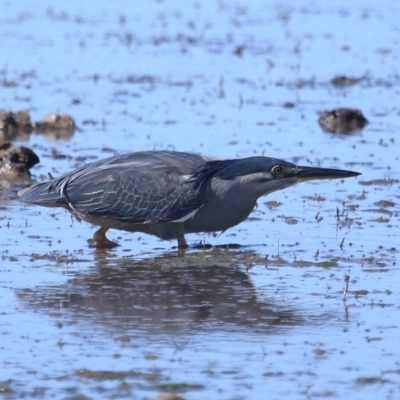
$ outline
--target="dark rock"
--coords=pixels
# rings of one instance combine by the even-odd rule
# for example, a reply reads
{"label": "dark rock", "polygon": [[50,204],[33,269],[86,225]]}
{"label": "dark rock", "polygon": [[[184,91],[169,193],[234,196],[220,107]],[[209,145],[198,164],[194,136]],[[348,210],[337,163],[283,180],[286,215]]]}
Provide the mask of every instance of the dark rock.
{"label": "dark rock", "polygon": [[28,110],[23,110],[15,112],[2,110],[4,111],[0,111],[0,143],[12,140],[12,139],[27,140],[29,137],[23,137],[34,132],[42,133],[51,136],[50,140],[62,138],[68,139],[74,132],[77,128],[72,117],[64,113],[50,113],[37,122],[32,122]]}
{"label": "dark rock", "polygon": [[325,132],[338,133],[348,133],[361,130],[368,124],[368,120],[365,118],[360,110],[356,109],[339,108],[331,111],[325,111],[320,114],[318,123]]}
{"label": "dark rock", "polygon": [[65,130],[66,131],[74,131],[76,128],[75,122],[70,115],[63,113],[49,113],[39,121],[36,122],[36,130],[44,132]]}
{"label": "dark rock", "polygon": [[4,143],[0,145],[0,177],[9,177],[13,178],[24,177],[30,176],[29,169],[36,165],[40,161],[38,156],[34,152],[28,148],[21,146],[18,147],[13,145],[12,143]]}
{"label": "dark rock", "polygon": [[0,110],[0,131],[3,138],[8,140],[20,134],[32,133],[36,125],[31,121],[29,111],[27,110],[23,110],[15,112]]}

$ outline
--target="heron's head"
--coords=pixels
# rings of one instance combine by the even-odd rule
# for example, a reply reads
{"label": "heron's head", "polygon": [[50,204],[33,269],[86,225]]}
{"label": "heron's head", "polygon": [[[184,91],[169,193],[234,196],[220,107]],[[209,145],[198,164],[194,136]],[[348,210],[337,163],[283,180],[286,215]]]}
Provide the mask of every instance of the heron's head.
{"label": "heron's head", "polygon": [[321,179],[339,179],[361,175],[357,172],[338,169],[325,168],[305,166],[298,166],[292,163],[277,159],[266,157],[251,157],[234,160],[213,161],[208,163],[208,167],[204,172],[208,173],[208,178],[214,178],[214,185],[227,188],[229,187],[247,191],[257,197],[265,195],[274,191],[281,190],[300,182]]}

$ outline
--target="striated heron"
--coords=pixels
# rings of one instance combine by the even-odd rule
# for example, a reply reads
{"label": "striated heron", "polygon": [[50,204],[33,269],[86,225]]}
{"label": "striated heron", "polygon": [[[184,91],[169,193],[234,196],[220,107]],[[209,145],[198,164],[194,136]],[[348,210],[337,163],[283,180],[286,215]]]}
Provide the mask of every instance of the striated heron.
{"label": "striated heron", "polygon": [[247,218],[256,205],[257,199],[274,191],[289,187],[299,182],[317,179],[336,179],[358,176],[357,172],[343,170],[300,166],[274,158],[260,156],[239,159],[215,160],[191,153],[168,151],[144,151],[115,156],[88,164],[49,182],[40,183],[18,192],[22,201],[45,206],[66,208],[79,219],[101,227],[95,233],[93,239],[98,247],[111,247],[117,244],[108,240],[105,235],[109,228],[150,234],[166,240],[177,239],[179,248],[187,248],[185,237],[185,233],[224,231],[240,223]]}

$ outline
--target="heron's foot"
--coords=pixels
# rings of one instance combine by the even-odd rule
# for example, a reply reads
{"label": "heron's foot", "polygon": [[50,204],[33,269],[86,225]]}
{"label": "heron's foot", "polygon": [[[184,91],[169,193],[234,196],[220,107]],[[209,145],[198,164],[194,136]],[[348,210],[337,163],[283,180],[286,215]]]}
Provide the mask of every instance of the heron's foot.
{"label": "heron's foot", "polygon": [[108,229],[106,228],[100,228],[94,233],[93,238],[94,243],[95,241],[95,246],[96,248],[105,249],[114,248],[112,247],[120,246],[118,244],[109,240],[105,235]]}

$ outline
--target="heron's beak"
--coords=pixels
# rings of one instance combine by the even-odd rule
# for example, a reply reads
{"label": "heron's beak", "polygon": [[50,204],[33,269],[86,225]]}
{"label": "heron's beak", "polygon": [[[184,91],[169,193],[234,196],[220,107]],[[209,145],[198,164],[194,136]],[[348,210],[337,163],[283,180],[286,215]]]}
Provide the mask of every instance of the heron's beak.
{"label": "heron's beak", "polygon": [[311,180],[322,179],[339,179],[358,176],[360,173],[352,171],[336,169],[323,168],[303,166],[298,166],[294,173],[294,177],[300,182]]}

